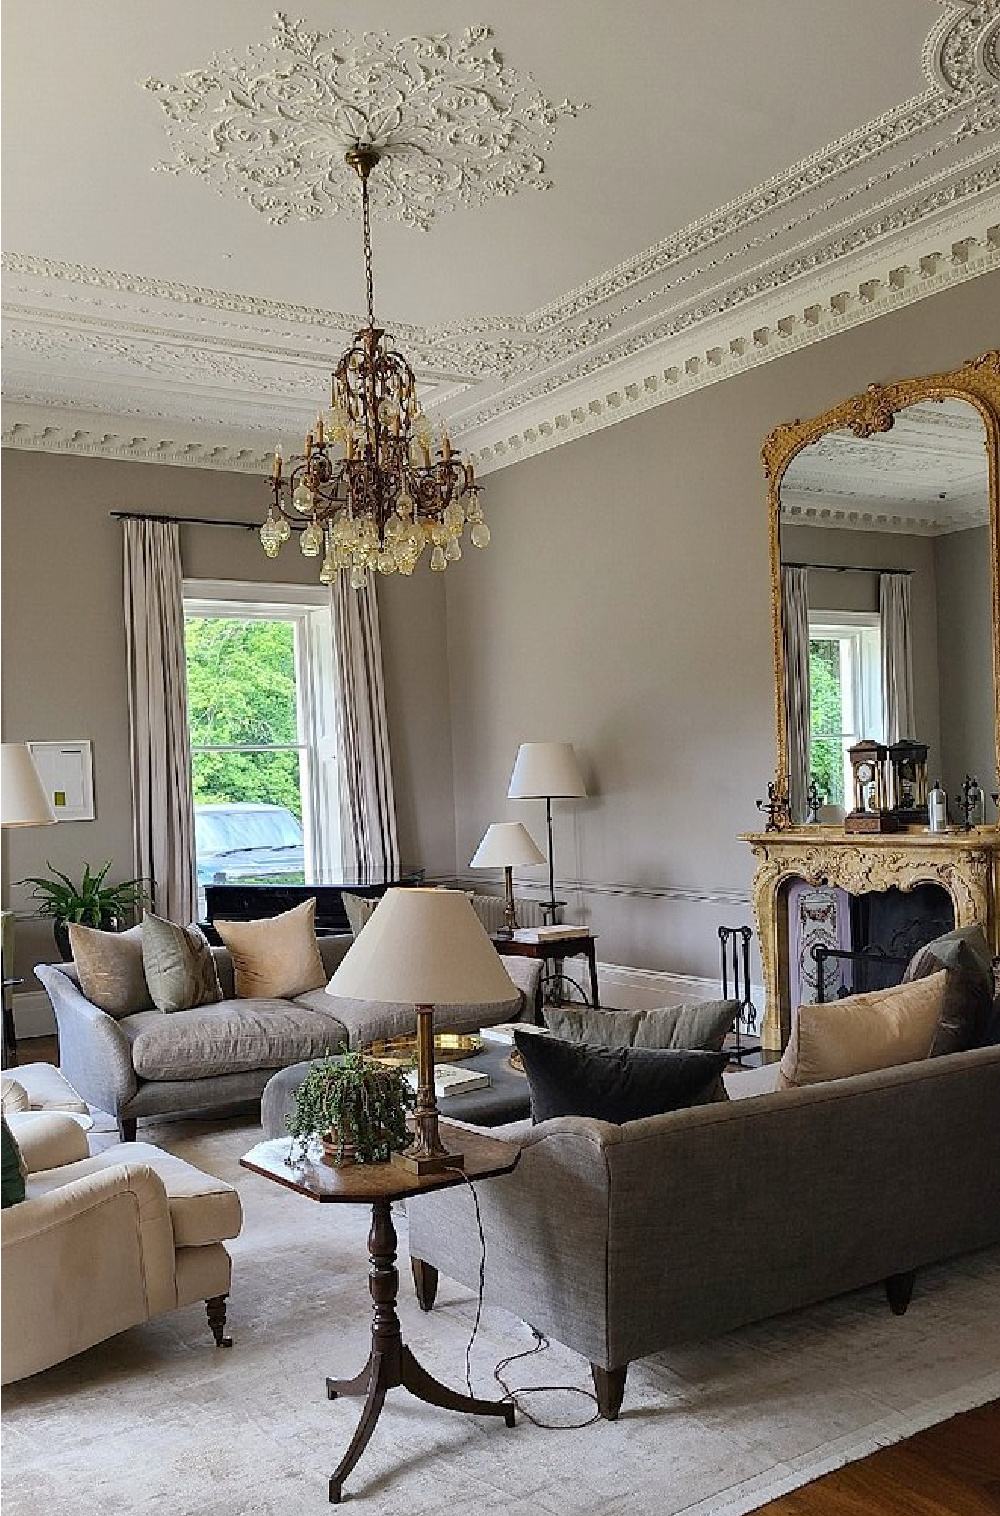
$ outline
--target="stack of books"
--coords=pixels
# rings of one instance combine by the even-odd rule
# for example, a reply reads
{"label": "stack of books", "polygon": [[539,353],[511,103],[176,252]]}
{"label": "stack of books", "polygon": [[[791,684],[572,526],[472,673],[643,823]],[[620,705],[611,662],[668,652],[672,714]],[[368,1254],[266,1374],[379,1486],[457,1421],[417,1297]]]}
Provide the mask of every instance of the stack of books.
{"label": "stack of books", "polygon": [[585,938],[590,935],[589,928],[583,926],[554,924],[516,929],[512,937],[516,941],[529,944],[541,944],[552,939]]}
{"label": "stack of books", "polygon": [[[434,1075],[435,1095],[437,1099],[444,1099],[451,1095],[467,1094],[475,1090],[489,1087],[491,1082],[489,1074],[456,1064],[435,1064]],[[417,1087],[418,1079],[417,1069],[407,1069],[406,1075],[408,1082],[415,1091]]]}

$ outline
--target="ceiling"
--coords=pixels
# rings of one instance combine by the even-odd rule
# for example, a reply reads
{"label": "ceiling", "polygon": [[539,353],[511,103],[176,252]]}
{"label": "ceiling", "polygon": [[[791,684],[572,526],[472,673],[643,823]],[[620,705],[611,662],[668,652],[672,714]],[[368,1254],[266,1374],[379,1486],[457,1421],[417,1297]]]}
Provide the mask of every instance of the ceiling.
{"label": "ceiling", "polygon": [[795,455],[781,482],[782,521],[813,525],[901,531],[922,535],[940,535],[989,522],[989,472],[984,421],[974,406],[960,399],[921,402],[897,413],[889,430],[861,438],[847,428],[827,433]]}
{"label": "ceiling", "polygon": [[686,7],[650,0],[614,7],[559,0],[512,0],[470,9],[465,0],[343,0],[276,17],[262,0],[7,1],[3,10],[3,443],[14,446],[257,472],[279,439],[292,452],[328,392],[330,370],[364,315],[358,183],[341,158],[353,135],[368,135],[385,153],[372,178],[376,315],[414,364],[428,411],[448,418],[456,441],[487,473],[1000,265],[1000,0],[712,0]]}

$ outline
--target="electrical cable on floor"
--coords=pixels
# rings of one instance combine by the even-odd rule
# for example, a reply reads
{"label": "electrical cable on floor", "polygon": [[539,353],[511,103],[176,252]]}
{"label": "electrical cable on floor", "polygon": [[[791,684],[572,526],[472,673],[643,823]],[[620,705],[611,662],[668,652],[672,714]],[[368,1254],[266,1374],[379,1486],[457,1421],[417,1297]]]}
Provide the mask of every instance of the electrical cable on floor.
{"label": "electrical cable on floor", "polygon": [[[596,1394],[582,1387],[566,1384],[529,1386],[513,1389],[503,1377],[503,1371],[518,1360],[533,1357],[549,1348],[549,1339],[536,1328],[528,1325],[535,1341],[531,1347],[501,1359],[494,1368],[493,1377],[504,1393],[503,1398],[510,1401],[527,1420],[539,1428],[549,1430],[576,1430],[589,1426],[601,1418]],[[543,1393],[568,1393],[582,1396],[595,1405],[594,1413],[582,1422],[552,1423],[542,1420],[529,1411],[520,1396]],[[479,1328],[484,1304],[486,1259],[486,1242],[478,1195],[473,1181],[464,1170],[459,1170],[472,1195],[480,1243],[480,1256],[476,1314],[465,1354],[467,1390],[470,1398],[475,1398],[472,1382],[471,1353]]]}

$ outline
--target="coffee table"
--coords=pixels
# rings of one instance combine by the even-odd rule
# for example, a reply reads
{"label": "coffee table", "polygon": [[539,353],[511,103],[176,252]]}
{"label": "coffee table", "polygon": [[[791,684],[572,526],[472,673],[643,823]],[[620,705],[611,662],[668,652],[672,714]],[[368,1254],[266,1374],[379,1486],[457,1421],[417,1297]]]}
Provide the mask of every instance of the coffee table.
{"label": "coffee table", "polygon": [[464,1152],[463,1169],[447,1169],[419,1177],[390,1164],[354,1165],[339,1168],[319,1160],[290,1161],[291,1139],[285,1138],[262,1142],[239,1160],[243,1167],[319,1203],[368,1203],[372,1206],[369,1288],[373,1304],[372,1347],[365,1368],[351,1379],[326,1378],[328,1399],[344,1396],[365,1397],[361,1417],[347,1450],[329,1481],[329,1500],[339,1504],[344,1480],[356,1465],[373,1433],[388,1390],[400,1385],[428,1404],[471,1414],[502,1417],[508,1427],[514,1426],[514,1407],[511,1401],[485,1401],[456,1391],[436,1380],[418,1361],[403,1340],[396,1305],[399,1283],[396,1265],[397,1239],[391,1216],[392,1201],[463,1183],[465,1178],[483,1179],[511,1172],[519,1160],[518,1146],[457,1129],[442,1121],[439,1132],[445,1145]]}

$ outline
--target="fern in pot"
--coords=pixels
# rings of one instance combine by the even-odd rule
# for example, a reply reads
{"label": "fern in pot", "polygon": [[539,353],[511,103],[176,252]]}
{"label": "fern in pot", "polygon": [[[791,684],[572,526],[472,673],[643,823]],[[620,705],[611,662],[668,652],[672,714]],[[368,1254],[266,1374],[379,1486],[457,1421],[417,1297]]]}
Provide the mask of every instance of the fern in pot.
{"label": "fern in pot", "polygon": [[406,1113],[416,1102],[402,1066],[385,1064],[357,1052],[346,1052],[339,1057],[314,1062],[295,1094],[295,1107],[285,1123],[293,1140],[292,1151],[304,1156],[313,1137],[321,1140],[327,1161],[335,1165],[387,1162],[392,1152],[402,1150],[411,1138],[406,1126]]}
{"label": "fern in pot", "polygon": [[78,884],[47,861],[48,876],[29,876],[17,882],[21,885],[32,885],[31,899],[37,902],[38,915],[52,918],[56,945],[64,961],[72,960],[68,930],[69,923],[78,923],[109,931],[120,931],[125,920],[150,900],[150,893],[143,879],[132,879],[116,884],[105,884],[106,877],[112,865],[108,859],[95,873],[85,863],[82,881]]}

